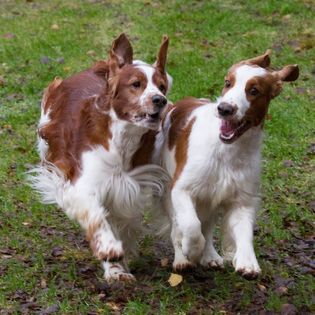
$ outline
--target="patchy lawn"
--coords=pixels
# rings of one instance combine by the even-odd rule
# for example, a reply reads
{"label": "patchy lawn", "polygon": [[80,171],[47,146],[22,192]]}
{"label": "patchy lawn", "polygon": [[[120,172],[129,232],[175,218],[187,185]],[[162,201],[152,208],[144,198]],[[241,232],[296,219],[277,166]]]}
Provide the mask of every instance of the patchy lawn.
{"label": "patchy lawn", "polygon": [[[248,1],[217,0],[207,1],[94,0],[76,1],[0,0],[0,265],[0,314],[104,314],[109,313],[122,314],[306,314],[314,312],[314,239],[315,183],[314,179],[315,129],[315,63],[315,4],[313,0],[263,1],[256,0]],[[291,63],[299,64],[301,71],[299,80],[286,86],[283,93],[271,105],[269,118],[266,122],[266,137],[264,149],[262,180],[262,201],[256,232],[256,247],[263,274],[256,281],[247,281],[235,274],[229,265],[224,271],[207,271],[200,269],[183,275],[183,282],[172,289],[167,282],[171,272],[172,252],[167,244],[149,236],[141,242],[140,257],[133,262],[132,269],[138,280],[136,284],[126,286],[120,283],[109,286],[102,278],[102,271],[97,261],[93,258],[80,229],[55,207],[41,205],[37,196],[25,184],[25,172],[39,160],[36,151],[36,128],[42,91],[55,76],[65,77],[90,65],[92,61],[106,57],[111,40],[124,30],[131,39],[137,58],[153,62],[162,34],[167,33],[171,38],[168,69],[174,78],[174,87],[169,99],[175,100],[188,95],[213,98],[220,94],[226,70],[236,61],[263,53],[268,47],[273,49],[272,64],[278,67]],[[169,265],[161,267],[161,258],[169,258]]]}

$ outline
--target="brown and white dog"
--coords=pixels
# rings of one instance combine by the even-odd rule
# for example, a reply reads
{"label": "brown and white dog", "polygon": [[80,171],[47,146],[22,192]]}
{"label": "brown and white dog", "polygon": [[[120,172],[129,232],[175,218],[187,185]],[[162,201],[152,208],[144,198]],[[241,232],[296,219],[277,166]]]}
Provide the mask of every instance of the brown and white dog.
{"label": "brown and white dog", "polygon": [[224,258],[232,261],[236,271],[248,278],[255,277],[261,272],[255,254],[253,244],[253,228],[256,211],[259,201],[258,193],[260,178],[260,152],[263,133],[263,124],[270,101],[280,93],[283,81],[294,81],[299,77],[298,65],[290,65],[277,72],[269,69],[270,60],[268,51],[264,55],[238,63],[232,66],[228,72],[221,97],[214,104],[205,99],[186,98],[175,103],[163,122],[163,131],[158,135],[156,147],[161,149],[162,165],[172,177],[171,187],[164,201],[172,226],[171,237],[175,252],[173,267],[178,270],[183,269],[197,263],[207,267],[223,267],[223,259],[214,248],[213,239],[213,232],[219,212],[223,212],[223,250]]}
{"label": "brown and white dog", "polygon": [[107,61],[100,61],[91,68],[63,80],[55,79],[46,90],[41,105],[42,111],[38,129],[39,140],[38,147],[41,160],[41,165],[33,171],[37,172],[31,179],[33,185],[41,194],[45,203],[57,203],[69,217],[78,221],[85,231],[94,255],[102,262],[107,280],[130,280],[134,277],[127,271],[122,260],[126,252],[133,250],[136,243],[135,234],[140,222],[145,196],[144,191],[147,187],[158,193],[162,191],[166,175],[162,168],[148,163],[154,147],[154,137],[160,125],[162,111],[168,102],[165,96],[170,88],[172,78],[165,72],[168,44],[168,38],[164,37],[155,64],[150,65],[141,61],[133,61],[133,50],[126,36],[122,34],[114,41]]}

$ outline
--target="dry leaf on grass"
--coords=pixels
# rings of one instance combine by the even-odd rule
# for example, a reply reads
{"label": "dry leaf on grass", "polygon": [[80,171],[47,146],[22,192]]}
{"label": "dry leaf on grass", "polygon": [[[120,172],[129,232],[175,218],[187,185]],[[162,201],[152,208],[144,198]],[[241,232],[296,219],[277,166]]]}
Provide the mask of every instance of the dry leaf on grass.
{"label": "dry leaf on grass", "polygon": [[110,309],[110,310],[114,311],[118,311],[120,310],[120,306],[114,302],[107,302],[106,304]]}
{"label": "dry leaf on grass", "polygon": [[167,267],[167,266],[169,262],[168,258],[164,257],[166,258],[161,259],[160,263],[161,265],[161,267]]}
{"label": "dry leaf on grass", "polygon": [[183,279],[182,275],[171,273],[171,275],[169,279],[168,280],[168,281],[170,285],[170,286],[174,287],[180,284],[183,280]]}
{"label": "dry leaf on grass", "polygon": [[51,27],[52,30],[59,30],[59,25],[57,24],[53,24]]}

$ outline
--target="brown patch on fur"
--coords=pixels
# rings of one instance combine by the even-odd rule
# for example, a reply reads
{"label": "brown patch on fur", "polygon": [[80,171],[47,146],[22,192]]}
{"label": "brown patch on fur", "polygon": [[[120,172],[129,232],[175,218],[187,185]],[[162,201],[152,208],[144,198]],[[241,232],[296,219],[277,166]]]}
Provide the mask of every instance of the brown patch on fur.
{"label": "brown patch on fur", "polygon": [[156,70],[153,75],[152,80],[154,84],[158,87],[161,92],[165,95],[168,89],[168,84],[167,77],[165,73],[164,74],[157,70]]}
{"label": "brown patch on fur", "polygon": [[102,229],[102,222],[96,222],[98,223],[90,224],[86,233],[86,237],[89,242],[90,246],[95,257],[100,260],[118,261],[122,259],[124,254],[123,252],[118,252],[114,249],[110,248],[110,245],[107,250],[108,251],[101,251],[99,250],[100,244],[99,235],[97,235],[97,231],[101,229]]}
{"label": "brown patch on fur", "polygon": [[90,247],[94,255],[94,256],[98,258],[98,241],[96,236],[95,235],[96,231],[101,228],[101,222],[96,222],[98,223],[90,224],[88,227],[88,228],[86,232],[86,238],[90,245]]}
{"label": "brown patch on fur", "polygon": [[193,118],[183,130],[177,139],[176,144],[175,158],[176,162],[176,167],[174,175],[172,181],[172,187],[179,177],[186,163],[187,159],[187,153],[189,141],[189,137],[192,129],[192,127],[196,119],[197,118]]}
{"label": "brown patch on fur", "polygon": [[230,86],[226,86],[226,82],[225,84],[221,94],[222,96],[228,92],[228,90],[229,90],[233,87],[234,87],[236,79],[235,76],[235,70],[236,70],[233,66],[229,71],[226,77],[225,76],[225,81],[229,80],[228,81],[230,82]]}
{"label": "brown patch on fur", "polygon": [[[252,126],[257,126],[263,121],[266,114],[268,110],[269,104],[272,98],[279,94],[281,90],[281,82],[276,78],[270,74],[268,74],[262,77],[254,77],[247,82],[245,89],[246,97],[250,104],[250,106],[246,112],[244,118],[246,121],[250,121]],[[259,92],[258,94],[254,96],[249,94],[252,88],[256,88]]]}
{"label": "brown patch on fur", "polygon": [[246,64],[255,65],[260,67],[265,68],[269,67],[270,63],[270,58],[271,50],[267,50],[264,54],[247,60],[243,61],[243,65],[245,62]]}
{"label": "brown patch on fur", "polygon": [[95,74],[102,77],[107,80],[108,78],[109,73],[109,69],[108,62],[104,61],[106,60],[102,60],[97,62],[93,65],[92,69]]}
{"label": "brown patch on fur", "polygon": [[99,95],[106,86],[106,82],[103,77],[97,75],[91,70],[86,70],[71,77],[63,81],[57,85],[55,80],[48,88],[45,94],[43,107],[46,112],[49,110],[49,122],[40,128],[38,132],[40,137],[47,141],[48,145],[48,151],[46,156],[46,160],[54,164],[63,171],[67,179],[75,180],[80,173],[81,154],[83,151],[88,150],[91,145],[103,145],[105,149],[109,150],[109,140],[111,137],[110,128],[111,120],[109,116],[99,111],[95,105],[98,101],[100,109],[104,110],[108,109],[108,105],[104,104],[107,100],[103,97],[96,99],[95,95]]}
{"label": "brown patch on fur", "polygon": [[55,77],[55,78],[44,91],[43,97],[41,103],[41,107],[43,108],[45,115],[47,112],[47,103],[48,98],[52,92],[53,91],[62,83],[62,79],[57,77]]}
{"label": "brown patch on fur", "polygon": [[176,145],[179,138],[181,134],[185,129],[187,121],[191,114],[195,109],[208,103],[208,101],[204,100],[200,100],[193,97],[187,97],[177,102],[168,109],[172,111],[170,115],[170,120],[171,126],[168,135],[169,136],[168,141],[168,146],[170,150]]}
{"label": "brown patch on fur", "polygon": [[132,158],[132,166],[133,168],[147,164],[151,162],[152,155],[154,150],[155,140],[155,139],[157,132],[158,131],[150,130],[144,134],[141,139],[139,148],[135,153]]}
{"label": "brown patch on fur", "polygon": [[89,217],[89,211],[90,210],[86,209],[85,210],[79,213],[80,214],[76,216],[77,220],[80,222],[87,222]]}
{"label": "brown patch on fur", "polygon": [[[138,103],[147,85],[147,80],[146,76],[143,72],[132,65],[128,65],[124,67],[123,72],[119,77],[115,77],[110,80],[110,88],[113,92],[111,105],[115,111],[119,119],[128,121],[132,121],[134,115],[141,115],[141,112],[144,116],[146,112],[146,108]],[[140,83],[140,87],[135,87],[132,85],[135,81]],[[151,99],[148,105],[153,106]]]}
{"label": "brown patch on fur", "polygon": [[161,73],[165,73],[165,67],[167,59],[167,54],[169,42],[169,39],[165,34],[162,39],[162,41],[158,54],[156,63],[156,67]]}

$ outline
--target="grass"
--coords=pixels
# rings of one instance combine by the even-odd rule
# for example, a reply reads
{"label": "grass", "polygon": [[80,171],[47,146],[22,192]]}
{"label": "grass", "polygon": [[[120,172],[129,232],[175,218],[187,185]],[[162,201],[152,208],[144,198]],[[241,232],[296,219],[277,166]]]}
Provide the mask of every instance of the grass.
{"label": "grass", "polygon": [[[314,230],[314,148],[315,94],[314,81],[315,37],[314,4],[313,0],[263,1],[233,1],[229,0],[201,1],[126,1],[82,1],[69,0],[43,1],[2,0],[0,8],[0,242],[0,314],[40,313],[45,314],[104,314],[108,313],[139,314],[218,314],[257,313],[261,311],[283,312],[289,307],[298,314],[315,312],[312,297],[314,290],[314,264],[311,260]],[[213,98],[220,94],[226,69],[235,62],[262,53],[268,48],[273,48],[272,63],[277,67],[291,63],[299,64],[301,71],[300,80],[285,86],[283,93],[271,103],[270,114],[265,126],[266,136],[263,154],[262,185],[262,201],[255,241],[259,260],[263,269],[262,277],[254,281],[247,281],[234,274],[231,266],[221,272],[199,270],[185,275],[183,283],[173,289],[166,283],[172,269],[160,267],[160,257],[171,257],[169,247],[156,239],[145,239],[141,245],[140,257],[133,262],[133,270],[139,281],[136,285],[125,286],[118,284],[109,287],[102,279],[102,273],[97,261],[93,258],[79,228],[54,207],[41,205],[36,195],[24,183],[26,171],[39,160],[36,151],[36,127],[39,116],[39,103],[43,90],[55,76],[64,77],[90,66],[93,61],[106,57],[111,40],[123,30],[129,35],[137,58],[153,62],[163,33],[167,33],[171,38],[168,68],[174,79],[174,86],[169,99],[175,100],[188,95]]]}

